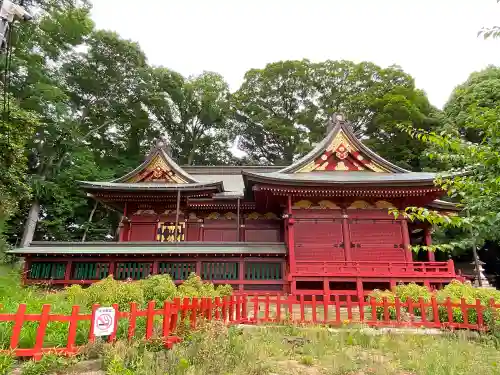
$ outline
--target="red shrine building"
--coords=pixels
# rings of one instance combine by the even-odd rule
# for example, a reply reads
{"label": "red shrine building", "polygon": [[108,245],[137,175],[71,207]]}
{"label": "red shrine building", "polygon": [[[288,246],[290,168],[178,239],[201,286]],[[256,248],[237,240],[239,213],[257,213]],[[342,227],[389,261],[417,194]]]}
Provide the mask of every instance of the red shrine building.
{"label": "red shrine building", "polygon": [[431,230],[426,224],[407,221],[401,214],[397,217],[389,211],[410,206],[429,207],[442,212],[453,211],[454,205],[438,200],[445,192],[434,184],[435,173],[407,171],[380,157],[356,138],[349,123],[337,115],[329,126],[327,135],[311,152],[293,164],[285,167],[251,166],[178,166],[162,142],[158,142],[142,164],[128,174],[111,182],[81,182],[81,187],[89,197],[122,214],[118,242],[97,242],[72,243],[36,242],[11,252],[25,258],[26,283],[89,284],[111,275],[120,280],[138,279],[157,274],[169,274],[177,282],[182,282],[193,271],[205,280],[218,284],[231,284],[235,290],[246,292],[276,292],[304,295],[344,294],[359,298],[374,288],[388,288],[400,282],[416,282],[432,287],[447,283],[456,277],[453,260],[435,261],[434,253],[413,253],[410,245],[431,243]]}

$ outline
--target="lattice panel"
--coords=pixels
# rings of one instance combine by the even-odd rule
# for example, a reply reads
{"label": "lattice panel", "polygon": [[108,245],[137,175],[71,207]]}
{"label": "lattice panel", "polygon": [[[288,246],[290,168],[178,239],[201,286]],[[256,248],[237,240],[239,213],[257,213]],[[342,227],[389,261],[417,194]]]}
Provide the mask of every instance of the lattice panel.
{"label": "lattice panel", "polygon": [[357,261],[405,261],[405,252],[403,246],[403,235],[401,222],[378,221],[374,220],[360,220],[348,224],[351,240],[351,248],[352,260]]}
{"label": "lattice panel", "polygon": [[295,252],[296,260],[323,261],[330,261],[345,260],[343,233],[341,220],[297,220],[294,226],[295,236]]}

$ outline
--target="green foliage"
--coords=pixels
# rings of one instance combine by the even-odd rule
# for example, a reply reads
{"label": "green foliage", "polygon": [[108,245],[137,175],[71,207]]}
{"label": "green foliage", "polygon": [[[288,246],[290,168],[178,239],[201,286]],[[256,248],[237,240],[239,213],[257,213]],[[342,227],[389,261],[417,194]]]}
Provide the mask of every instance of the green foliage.
{"label": "green foliage", "polygon": [[44,375],[53,373],[57,373],[69,366],[71,362],[66,358],[52,354],[48,354],[43,356],[41,360],[37,361],[30,360],[22,365],[21,371],[21,375]]}
{"label": "green foliage", "polygon": [[15,363],[14,357],[10,354],[8,354],[0,353],[0,375],[6,375],[10,374],[11,369],[12,370]]}
{"label": "green foliage", "polygon": [[[313,374],[317,373],[334,374],[428,374],[437,375],[460,374],[496,374],[500,360],[500,354],[492,341],[475,341],[459,335],[368,335],[356,330],[336,332],[320,327],[302,328],[293,336],[303,343],[297,346],[297,340],[290,340],[290,334],[282,327],[261,327],[261,329],[229,329],[219,324],[215,324],[202,327],[189,338],[168,351],[152,351],[145,345],[118,343],[107,347],[109,358],[116,358],[112,368],[126,368],[136,375],[217,375],[224,374],[247,375],[282,374]],[[106,361],[108,372],[112,361]]]}
{"label": "green foliage", "polygon": [[156,302],[171,301],[175,297],[177,293],[177,289],[175,284],[171,279],[170,275],[155,275],[147,278],[143,280],[139,281],[143,290],[145,300],[148,301],[158,301]]}
{"label": "green foliage", "polygon": [[249,154],[250,162],[283,165],[288,165],[311,148],[313,143],[319,141],[324,137],[327,120],[334,113],[342,111],[353,124],[355,132],[360,136],[365,136],[370,147],[404,167],[422,169],[420,154],[425,147],[400,130],[397,125],[403,123],[426,129],[434,129],[438,124],[436,111],[429,103],[424,93],[416,89],[413,79],[396,66],[382,68],[366,61],[358,64],[348,61],[327,61],[316,63],[301,59],[301,61],[282,61],[269,64],[263,69],[253,69],[247,72],[243,84],[233,97],[236,115],[241,125],[240,147]]}
{"label": "green foliage", "polygon": [[229,285],[223,285],[216,287],[211,283],[203,282],[201,278],[195,274],[191,273],[187,280],[182,283],[178,288],[177,296],[190,297],[210,297],[208,296],[215,297],[220,296],[218,297],[228,296],[232,294],[232,287]]}

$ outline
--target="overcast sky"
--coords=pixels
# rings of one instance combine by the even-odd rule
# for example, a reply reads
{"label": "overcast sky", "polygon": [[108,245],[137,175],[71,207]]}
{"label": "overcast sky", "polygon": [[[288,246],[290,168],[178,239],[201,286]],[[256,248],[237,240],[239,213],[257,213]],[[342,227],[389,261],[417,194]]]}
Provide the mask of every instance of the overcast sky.
{"label": "overcast sky", "polygon": [[184,0],[94,0],[93,18],[98,28],[117,31],[122,37],[139,42],[151,64],[166,66],[187,76],[209,70],[222,74],[234,91],[241,83],[245,72],[252,68],[263,68],[267,63],[280,60],[305,58],[315,61],[330,59],[344,59],[356,61],[371,61],[383,67],[396,63],[416,79],[417,86],[426,91],[433,105],[442,107],[454,87],[466,79],[471,72],[482,69],[489,64],[500,64],[500,41],[485,41],[476,35],[482,26],[500,25],[500,5],[494,0]]}

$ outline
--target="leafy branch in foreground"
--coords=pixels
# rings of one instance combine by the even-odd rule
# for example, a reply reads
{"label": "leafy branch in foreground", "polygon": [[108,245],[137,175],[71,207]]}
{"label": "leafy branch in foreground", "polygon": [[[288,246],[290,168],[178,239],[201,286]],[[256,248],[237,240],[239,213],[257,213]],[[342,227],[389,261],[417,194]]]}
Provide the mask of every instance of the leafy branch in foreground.
{"label": "leafy branch in foreground", "polygon": [[[406,213],[410,220],[421,220],[442,228],[458,227],[467,232],[469,238],[450,245],[463,247],[472,245],[481,246],[486,240],[496,241],[500,240],[500,233],[497,229],[500,225],[500,151],[500,108],[481,108],[473,107],[469,109],[471,115],[466,125],[467,129],[474,129],[481,137],[478,143],[467,142],[457,132],[449,131],[444,131],[440,133],[424,131],[407,126],[400,126],[401,129],[431,146],[434,150],[427,155],[431,158],[440,161],[451,167],[449,171],[438,176],[435,183],[447,192],[448,196],[462,208],[462,215],[447,219],[437,213],[421,208],[410,208]],[[444,250],[449,246],[436,245]]]}

